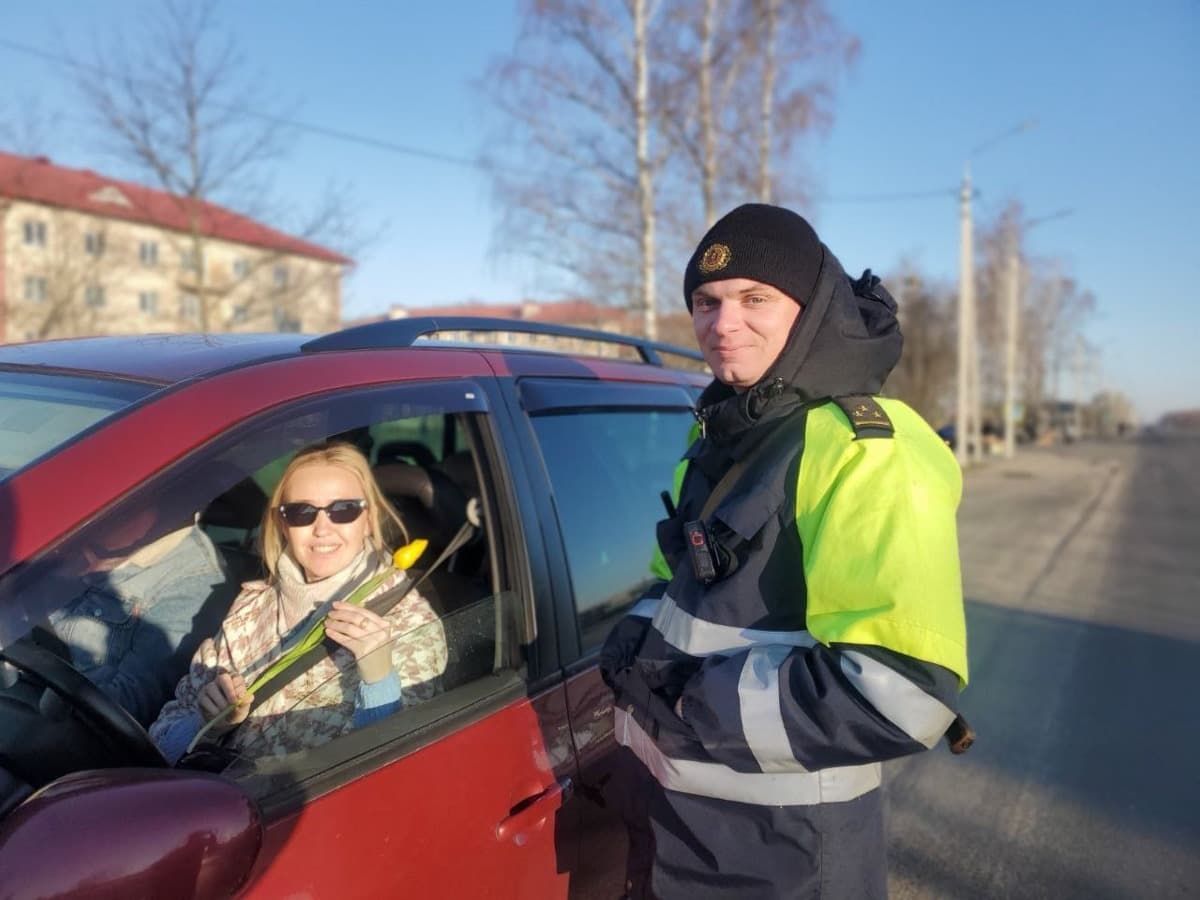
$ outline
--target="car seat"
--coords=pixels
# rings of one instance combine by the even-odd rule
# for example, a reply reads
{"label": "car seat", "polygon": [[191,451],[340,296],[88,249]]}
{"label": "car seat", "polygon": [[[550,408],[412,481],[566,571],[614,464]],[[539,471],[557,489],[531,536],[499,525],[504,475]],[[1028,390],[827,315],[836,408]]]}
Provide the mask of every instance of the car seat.
{"label": "car seat", "polygon": [[430,543],[419,563],[429,564],[448,546],[467,519],[467,496],[450,478],[440,471],[404,462],[389,462],[375,467],[374,474],[382,491],[398,512],[410,539],[424,538]]}

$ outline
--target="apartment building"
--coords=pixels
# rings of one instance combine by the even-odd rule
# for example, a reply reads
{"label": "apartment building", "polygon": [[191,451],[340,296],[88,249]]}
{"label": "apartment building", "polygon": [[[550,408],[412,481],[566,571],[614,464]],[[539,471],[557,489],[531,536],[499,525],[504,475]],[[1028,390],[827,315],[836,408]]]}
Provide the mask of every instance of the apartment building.
{"label": "apartment building", "polygon": [[341,277],[352,260],[320,246],[276,230],[216,204],[198,202],[89,171],[58,166],[44,157],[26,157],[0,153],[0,343],[68,336],[165,332],[291,331],[322,332],[338,327],[341,317]]}
{"label": "apartment building", "polygon": [[[385,313],[344,322],[344,327],[404,318],[485,317],[571,326],[619,334],[644,335],[644,318],[641,312],[581,299],[556,301],[528,301],[496,304],[472,302],[434,307],[418,308],[393,305]],[[492,343],[509,346],[547,347],[565,352],[635,358],[637,354],[635,350],[617,345],[584,340],[568,340],[561,337],[513,333],[465,332],[441,332],[441,340]],[[690,316],[680,298],[678,308],[658,317],[659,340],[691,348],[695,346]]]}

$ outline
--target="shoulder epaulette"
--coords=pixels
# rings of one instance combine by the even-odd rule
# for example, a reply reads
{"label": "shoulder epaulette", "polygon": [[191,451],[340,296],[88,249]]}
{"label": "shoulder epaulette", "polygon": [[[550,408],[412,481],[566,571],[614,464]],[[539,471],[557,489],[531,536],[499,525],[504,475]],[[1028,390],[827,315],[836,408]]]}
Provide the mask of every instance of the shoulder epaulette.
{"label": "shoulder epaulette", "polygon": [[841,409],[854,429],[856,439],[890,437],[894,437],[894,427],[889,417],[875,398],[869,395],[847,395],[831,398]]}

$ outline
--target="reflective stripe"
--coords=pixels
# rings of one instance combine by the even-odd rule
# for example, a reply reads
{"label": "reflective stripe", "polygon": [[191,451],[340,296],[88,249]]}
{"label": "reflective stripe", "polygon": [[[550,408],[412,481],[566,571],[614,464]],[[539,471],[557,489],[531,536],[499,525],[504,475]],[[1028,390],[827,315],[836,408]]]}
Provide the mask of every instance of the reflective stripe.
{"label": "reflective stripe", "polygon": [[791,646],[774,645],[752,649],[748,655],[739,678],[738,691],[742,726],[747,744],[764,772],[784,772],[807,771],[796,761],[785,726],[780,703],[779,684],[779,668],[792,650]]}
{"label": "reflective stripe", "polygon": [[729,654],[748,648],[763,645],[780,645],[810,647],[817,643],[807,631],[772,631],[717,624],[696,617],[681,609],[668,595],[664,596],[653,621],[654,626],[672,646],[690,655],[699,657],[717,654]]}
{"label": "reflective stripe", "polygon": [[856,690],[883,716],[892,722],[915,740],[930,748],[935,746],[955,717],[955,713],[948,707],[894,670],[872,658],[856,651],[846,651],[841,654],[841,668]]}
{"label": "reflective stripe", "polygon": [[661,601],[661,597],[642,597],[625,615],[643,618],[653,619]]}
{"label": "reflective stripe", "polygon": [[632,716],[622,708],[614,710],[616,735],[620,735],[620,742],[636,754],[663,788],[674,791],[736,802],[767,806],[794,805],[814,805],[820,803],[849,801],[880,786],[881,768],[879,763],[823,769],[815,772],[763,773],[741,773],[719,763],[675,759],[665,756]]}

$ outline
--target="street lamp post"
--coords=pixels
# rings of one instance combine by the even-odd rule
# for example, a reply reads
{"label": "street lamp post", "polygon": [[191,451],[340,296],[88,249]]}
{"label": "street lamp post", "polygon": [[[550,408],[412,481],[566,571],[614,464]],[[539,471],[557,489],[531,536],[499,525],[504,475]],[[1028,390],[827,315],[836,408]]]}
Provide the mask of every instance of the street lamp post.
{"label": "street lamp post", "polygon": [[974,294],[974,262],[970,172],[969,162],[964,164],[960,202],[960,286],[958,312],[957,412],[955,430],[955,453],[960,465],[965,466],[970,458],[968,447],[973,452],[978,446],[972,435],[978,424],[972,402],[974,377],[978,376],[975,357]]}
{"label": "street lamp post", "polygon": [[956,441],[956,456],[961,465],[981,458],[981,411],[975,301],[973,226],[971,205],[970,160],[1001,141],[1036,127],[1036,120],[1027,120],[976,146],[969,154],[964,166],[960,205],[960,279]]}

